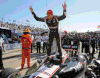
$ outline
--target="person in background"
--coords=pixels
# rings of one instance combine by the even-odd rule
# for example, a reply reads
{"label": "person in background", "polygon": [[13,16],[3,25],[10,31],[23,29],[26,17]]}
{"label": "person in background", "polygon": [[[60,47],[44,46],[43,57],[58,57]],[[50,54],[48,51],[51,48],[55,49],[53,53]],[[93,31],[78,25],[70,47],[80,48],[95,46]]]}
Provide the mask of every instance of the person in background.
{"label": "person in background", "polygon": [[94,56],[96,44],[96,40],[94,36],[92,36],[90,40],[91,41],[92,53],[92,59]]}
{"label": "person in background", "polygon": [[31,40],[30,30],[29,29],[25,29],[22,36],[21,40],[22,44],[22,57],[21,70],[23,70],[25,62],[25,58],[27,58],[27,64],[28,68],[32,67],[30,66],[30,62],[31,50],[32,38]]}
{"label": "person in background", "polygon": [[47,50],[47,45],[49,37],[45,34],[44,35],[42,38],[43,44],[43,54],[46,46],[46,52]]}
{"label": "person in background", "polygon": [[[31,32],[31,36],[32,42],[33,44],[34,38],[34,37]],[[32,52],[32,43],[31,45],[31,54]]]}
{"label": "person in background", "polygon": [[89,53],[90,58],[91,60],[90,48],[89,49],[90,44],[90,40],[88,34],[86,34],[85,37],[84,41],[85,53]]}
{"label": "person in background", "polygon": [[8,43],[7,40],[7,39],[6,35],[4,35],[3,31],[1,35],[4,40],[4,43]]}
{"label": "person in background", "polygon": [[3,27],[3,24],[1,24],[1,27]]}
{"label": "person in background", "polygon": [[31,5],[30,10],[34,18],[38,21],[45,22],[48,26],[50,30],[49,37],[49,42],[48,47],[49,45],[47,52],[47,58],[48,60],[51,54],[51,47],[53,42],[54,36],[55,36],[58,48],[59,55],[60,59],[60,66],[62,62],[62,54],[60,42],[59,30],[58,32],[59,28],[59,21],[60,21],[66,18],[66,9],[67,5],[66,4],[66,0],[64,4],[64,6],[62,3],[63,11],[63,15],[59,16],[56,16],[54,15],[52,10],[48,10],[47,12],[47,16],[46,16],[42,18],[38,17],[35,13]]}
{"label": "person in background", "polygon": [[82,52],[83,54],[84,43],[85,35],[83,35],[81,39],[82,45]]}
{"label": "person in background", "polygon": [[65,35],[63,36],[61,40],[62,44],[67,44],[68,45],[69,44],[68,39],[69,38],[67,32],[68,31],[64,31]]}
{"label": "person in background", "polygon": [[37,45],[37,52],[38,54],[38,50],[39,48],[39,53],[41,53],[40,50],[41,46],[41,42],[42,38],[39,32],[38,31],[38,36],[37,34],[35,38]]}
{"label": "person in background", "polygon": [[38,34],[38,30],[37,31],[36,29],[35,34]]}
{"label": "person in background", "polygon": [[94,32],[93,38],[94,36],[95,38],[96,44],[95,45],[96,51],[94,52],[98,51],[97,43],[98,39],[97,33]]}
{"label": "person in background", "polygon": [[3,41],[4,43],[4,41],[1,34],[0,35],[0,69],[4,69],[4,68],[2,60],[2,46],[4,51],[5,53],[4,45]]}
{"label": "person in background", "polygon": [[98,57],[100,57],[100,37],[99,35],[98,42],[99,50]]}
{"label": "person in background", "polygon": [[76,33],[75,36],[73,40],[73,45],[77,45],[78,46],[77,50],[76,48],[75,51],[76,49],[74,56],[76,56],[78,51],[78,50],[79,46],[78,45],[79,45],[79,39]]}

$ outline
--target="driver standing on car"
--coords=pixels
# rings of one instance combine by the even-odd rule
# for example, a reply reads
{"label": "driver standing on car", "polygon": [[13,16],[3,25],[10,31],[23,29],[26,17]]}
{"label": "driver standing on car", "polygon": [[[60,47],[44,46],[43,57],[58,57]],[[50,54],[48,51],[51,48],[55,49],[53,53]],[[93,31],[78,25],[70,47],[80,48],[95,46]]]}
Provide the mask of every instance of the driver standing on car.
{"label": "driver standing on car", "polygon": [[60,43],[60,37],[58,31],[58,29],[59,21],[65,19],[66,17],[66,8],[67,6],[65,1],[64,6],[62,3],[63,9],[63,15],[61,16],[55,16],[53,15],[53,11],[52,10],[48,10],[47,12],[47,16],[43,18],[39,18],[35,13],[33,10],[32,5],[30,8],[32,14],[34,18],[38,21],[45,22],[48,26],[50,30],[49,37],[49,41],[47,53],[49,59],[49,57],[51,52],[51,48],[54,37],[55,36],[57,42],[58,50],[58,51],[60,55],[60,60],[61,58],[60,62],[62,63],[62,55]]}

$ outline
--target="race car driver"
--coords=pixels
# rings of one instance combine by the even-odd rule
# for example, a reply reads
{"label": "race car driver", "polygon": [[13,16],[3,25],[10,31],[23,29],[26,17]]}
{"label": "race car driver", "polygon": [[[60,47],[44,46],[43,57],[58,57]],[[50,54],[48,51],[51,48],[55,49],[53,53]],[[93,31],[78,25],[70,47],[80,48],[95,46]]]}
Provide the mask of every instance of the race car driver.
{"label": "race car driver", "polygon": [[[38,17],[33,10],[32,6],[31,5],[30,10],[34,18],[38,21],[45,22],[48,26],[50,30],[49,37],[49,41],[47,53],[48,57],[50,56],[51,50],[51,46],[55,35],[55,37],[57,42],[58,50],[59,53],[61,57],[63,56],[62,55],[60,43],[60,37],[58,31],[58,27],[59,21],[65,19],[66,17],[66,9],[67,5],[66,4],[66,0],[64,4],[64,6],[62,3],[63,9],[63,15],[61,16],[55,16],[53,15],[53,11],[52,10],[48,10],[47,12],[47,16],[43,18]],[[60,57],[61,60],[60,60],[62,64],[62,57],[61,59]]]}
{"label": "race car driver", "polygon": [[27,58],[27,64],[30,69],[30,62],[31,50],[32,38],[31,40],[30,30],[29,29],[25,29],[22,36],[21,40],[22,44],[22,59],[21,70],[23,70],[25,62],[25,58]]}

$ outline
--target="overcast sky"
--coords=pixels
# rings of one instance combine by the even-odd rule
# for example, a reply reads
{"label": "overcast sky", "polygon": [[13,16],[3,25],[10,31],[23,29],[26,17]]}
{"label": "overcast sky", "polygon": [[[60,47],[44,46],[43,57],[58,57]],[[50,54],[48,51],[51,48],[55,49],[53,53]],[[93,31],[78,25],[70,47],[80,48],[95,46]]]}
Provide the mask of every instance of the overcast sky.
{"label": "overcast sky", "polygon": [[[7,22],[9,18],[11,21],[8,22],[13,22],[13,20],[15,20],[21,22],[26,23],[26,19],[27,19],[31,22],[29,23],[32,24],[37,25],[34,27],[36,27],[40,26],[44,28],[44,25],[48,26],[43,22],[40,22],[35,20],[32,15],[29,9],[29,6],[33,5],[32,6],[37,16],[41,17],[45,17],[46,15],[47,10],[52,9],[54,13],[54,15],[58,15],[58,16],[63,14],[63,10],[62,5],[63,4],[65,0],[1,0],[0,3],[0,10],[1,8],[0,15],[0,19],[4,18],[6,23]],[[66,0],[67,8],[66,7],[67,11],[67,17],[63,20],[59,22],[59,30],[65,30],[69,31],[76,30],[79,32],[84,32],[89,30],[91,31],[98,30],[97,27],[99,24],[100,26],[100,19],[99,21],[100,15],[100,0]],[[46,9],[46,5],[47,3],[47,7]]]}

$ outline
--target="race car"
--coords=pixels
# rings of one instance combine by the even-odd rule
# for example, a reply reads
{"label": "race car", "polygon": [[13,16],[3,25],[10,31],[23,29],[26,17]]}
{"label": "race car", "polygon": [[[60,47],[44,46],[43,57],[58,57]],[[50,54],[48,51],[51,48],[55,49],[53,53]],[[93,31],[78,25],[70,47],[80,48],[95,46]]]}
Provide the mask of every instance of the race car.
{"label": "race car", "polygon": [[38,63],[40,63],[40,65],[41,66],[37,67],[36,66],[37,63],[32,66],[26,73],[25,76],[21,76],[20,71],[16,71],[14,70],[11,74],[10,72],[7,76],[3,71],[5,71],[7,70],[5,69],[2,71],[3,72],[2,77],[3,78],[61,78],[63,75],[63,78],[66,77],[64,78],[68,77],[73,78],[79,78],[77,77],[82,78],[87,78],[85,77],[85,73],[87,70],[87,58],[86,54],[78,54],[78,56],[76,57],[70,57],[64,49],[62,49],[62,64],[60,64],[60,57],[59,52],[57,52],[50,56],[49,59],[46,58],[43,63],[41,59],[38,60]]}
{"label": "race car", "polygon": [[86,74],[88,78],[93,78],[91,77],[96,78],[100,78],[100,60],[96,59],[98,60],[94,60],[92,64],[88,65],[88,68]]}

